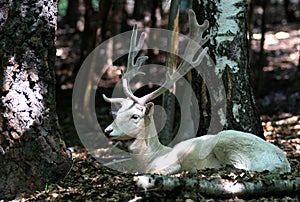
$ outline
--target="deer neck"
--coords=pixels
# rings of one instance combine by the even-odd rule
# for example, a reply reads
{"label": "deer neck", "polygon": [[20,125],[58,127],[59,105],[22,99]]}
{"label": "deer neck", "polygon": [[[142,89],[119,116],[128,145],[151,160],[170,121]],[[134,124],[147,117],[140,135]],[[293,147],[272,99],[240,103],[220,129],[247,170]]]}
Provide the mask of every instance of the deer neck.
{"label": "deer neck", "polygon": [[145,118],[145,126],[146,124],[145,130],[142,131],[128,149],[132,152],[132,155],[139,159],[143,161],[147,161],[149,163],[159,156],[163,155],[169,152],[172,149],[169,147],[167,147],[161,144],[158,138],[157,131],[154,122],[153,117],[149,117]]}

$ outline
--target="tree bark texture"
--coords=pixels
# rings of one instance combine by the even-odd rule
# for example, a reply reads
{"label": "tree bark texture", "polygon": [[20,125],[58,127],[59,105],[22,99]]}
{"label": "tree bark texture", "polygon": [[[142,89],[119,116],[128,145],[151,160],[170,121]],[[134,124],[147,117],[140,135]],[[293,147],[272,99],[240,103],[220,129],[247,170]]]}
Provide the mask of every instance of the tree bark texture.
{"label": "tree bark texture", "polygon": [[[253,133],[263,138],[263,130],[260,121],[258,110],[256,106],[252,87],[250,83],[250,74],[248,52],[247,29],[247,0],[198,0],[193,2],[193,8],[197,16],[199,23],[203,22],[206,18],[210,24],[209,30],[210,38],[208,45],[209,49],[209,55],[215,63],[215,73],[223,79],[226,91],[226,112],[222,111],[218,112],[220,116],[220,122],[224,125],[224,129],[233,129]],[[209,95],[200,76],[194,73],[193,83],[197,93],[199,95],[201,116],[200,133],[205,133],[210,120],[209,103],[210,98],[218,97],[218,95]]]}
{"label": "tree bark texture", "polygon": [[5,199],[10,199],[23,192],[30,192],[43,189],[47,183],[52,183],[64,176],[69,170],[72,164],[70,155],[66,150],[64,143],[60,138],[60,134],[55,107],[55,79],[54,67],[55,61],[55,37],[57,6],[55,1],[51,0],[18,0],[11,1],[5,0],[0,2],[0,66],[0,82],[1,86],[0,97],[0,198]]}
{"label": "tree bark texture", "polygon": [[298,194],[300,190],[300,178],[298,177],[291,179],[282,180],[276,179],[265,181],[260,180],[251,182],[243,181],[237,182],[239,181],[221,179],[209,180],[199,180],[185,177],[181,178],[167,176],[155,175],[143,175],[139,176],[135,176],[133,180],[138,188],[144,189],[145,191],[154,192],[167,192],[173,193],[179,190],[183,193],[185,192],[190,193],[194,193],[197,197],[197,195],[208,196],[216,198],[234,198],[236,197],[245,199],[248,198],[253,198],[265,196],[276,196],[294,194]]}

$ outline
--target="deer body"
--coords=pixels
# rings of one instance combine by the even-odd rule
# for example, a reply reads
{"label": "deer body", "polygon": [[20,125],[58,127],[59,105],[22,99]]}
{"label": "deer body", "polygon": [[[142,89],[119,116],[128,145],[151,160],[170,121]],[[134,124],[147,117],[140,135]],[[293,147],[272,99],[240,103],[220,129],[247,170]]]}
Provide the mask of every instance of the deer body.
{"label": "deer body", "polygon": [[[263,140],[252,134],[231,130],[223,131],[215,135],[207,135],[200,137],[187,140],[179,143],[172,148],[162,145],[159,141],[153,118],[154,108],[154,104],[149,102],[172,87],[175,82],[186,74],[189,70],[200,65],[207,52],[207,48],[200,50],[191,43],[188,43],[185,53],[187,60],[182,61],[174,73],[167,72],[165,81],[160,88],[142,97],[136,97],[132,92],[130,88],[130,79],[139,74],[138,70],[147,57],[142,56],[134,60],[143,45],[145,36],[142,32],[140,39],[137,41],[137,31],[135,26],[130,45],[127,68],[122,77],[123,90],[127,98],[108,98],[103,96],[105,100],[120,106],[114,122],[105,129],[105,135],[109,138],[115,140],[130,140],[131,143],[128,148],[131,154],[136,171],[163,174],[172,174],[185,170],[211,168],[219,168],[228,164],[233,165],[234,167],[251,171],[261,171],[266,170],[282,172],[289,172],[291,168],[289,163],[284,153],[277,147]],[[208,37],[201,37],[208,27],[208,20],[201,25],[198,24],[194,12],[190,10],[189,14],[190,30],[190,38],[201,45],[208,41]]]}
{"label": "deer body", "polygon": [[124,99],[121,103],[122,106],[118,112],[115,121],[105,129],[106,136],[115,140],[133,140],[129,147],[130,152],[137,171],[142,172],[165,174],[173,174],[184,170],[187,171],[194,169],[217,168],[227,165],[232,165],[237,168],[252,171],[262,171],[267,170],[277,172],[290,172],[290,166],[285,154],[276,146],[252,134],[231,130],[222,131],[216,135],[206,135],[201,137],[189,139],[178,144],[172,148],[162,145],[159,141],[153,119],[153,104],[149,102],[146,106],[142,106],[129,99]]}
{"label": "deer body", "polygon": [[[233,130],[226,130],[214,135],[206,135],[198,138],[194,138],[177,144],[171,152],[162,157],[158,157],[151,165],[147,172],[151,172],[163,174],[169,173],[170,169],[174,173],[184,170],[212,168],[219,168],[226,165],[232,165],[237,168],[252,171],[261,171],[268,170],[274,172],[290,172],[290,165],[284,153],[276,146],[252,134]],[[172,169],[176,167],[179,170]]]}

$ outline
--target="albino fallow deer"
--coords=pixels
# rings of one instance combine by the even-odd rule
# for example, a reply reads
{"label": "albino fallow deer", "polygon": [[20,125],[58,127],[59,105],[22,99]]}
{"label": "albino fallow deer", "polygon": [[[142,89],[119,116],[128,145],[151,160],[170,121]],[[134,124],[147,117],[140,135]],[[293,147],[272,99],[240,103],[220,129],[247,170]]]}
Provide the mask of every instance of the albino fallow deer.
{"label": "albino fallow deer", "polygon": [[[115,119],[104,131],[106,136],[113,140],[131,140],[129,150],[137,171],[142,172],[164,174],[173,174],[184,170],[189,171],[193,169],[219,168],[228,164],[240,169],[252,171],[262,171],[267,170],[277,172],[289,172],[291,168],[289,163],[283,151],[274,145],[252,134],[231,130],[222,131],[215,135],[207,135],[187,140],[179,143],[172,148],[162,145],[159,141],[153,118],[154,108],[154,104],[149,102],[171,87],[174,83],[191,69],[201,63],[206,54],[207,48],[203,49],[197,57],[193,60],[195,53],[187,48],[185,54],[189,60],[182,62],[173,74],[167,73],[166,80],[162,86],[153,92],[140,98],[135,96],[130,89],[129,84],[130,79],[139,73],[138,70],[141,65],[147,58],[146,56],[139,57],[134,63],[134,60],[144,43],[145,35],[142,34],[137,44],[137,31],[135,26],[131,40],[127,69],[122,78],[123,91],[128,98],[107,98],[104,94],[103,96],[106,101],[120,106]],[[206,20],[201,26],[197,23],[194,12],[190,10],[189,14],[190,30],[190,38],[200,44],[204,44],[208,39],[208,37],[202,37],[203,33],[208,27],[208,23]]]}

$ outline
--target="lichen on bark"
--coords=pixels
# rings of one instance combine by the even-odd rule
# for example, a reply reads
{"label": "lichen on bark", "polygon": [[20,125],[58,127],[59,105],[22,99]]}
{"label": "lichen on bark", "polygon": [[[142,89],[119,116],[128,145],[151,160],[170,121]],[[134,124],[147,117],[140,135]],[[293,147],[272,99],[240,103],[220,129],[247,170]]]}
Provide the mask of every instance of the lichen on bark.
{"label": "lichen on bark", "polygon": [[0,73],[1,82],[0,97],[0,167],[0,196],[5,199],[10,199],[23,192],[28,192],[43,189],[46,183],[54,182],[67,173],[71,165],[71,158],[65,146],[60,138],[60,133],[55,110],[55,75],[54,71],[55,53],[55,46],[54,46],[56,23],[56,2],[43,0],[24,0],[22,1],[5,1],[0,3],[0,28],[1,32],[0,41],[0,62],[1,66]]}
{"label": "lichen on bark", "polygon": [[[247,0],[222,0],[218,1],[212,0],[195,0],[193,6],[194,10],[196,11],[197,17],[200,22],[206,19],[210,22],[209,32],[210,36],[210,40],[208,45],[209,49],[209,55],[215,63],[215,73],[222,78],[226,89],[226,99],[227,101],[226,120],[223,115],[223,112],[219,111],[220,117],[220,122],[224,124],[224,129],[234,129],[253,133],[263,138],[263,132],[257,108],[255,106],[255,101],[253,92],[249,77],[250,77],[247,34],[247,12]],[[217,91],[211,97],[217,97]]]}

